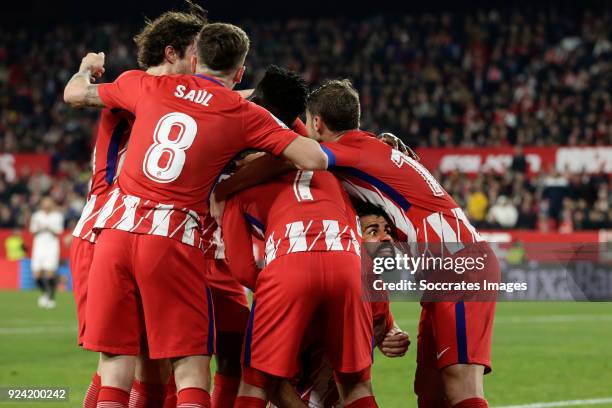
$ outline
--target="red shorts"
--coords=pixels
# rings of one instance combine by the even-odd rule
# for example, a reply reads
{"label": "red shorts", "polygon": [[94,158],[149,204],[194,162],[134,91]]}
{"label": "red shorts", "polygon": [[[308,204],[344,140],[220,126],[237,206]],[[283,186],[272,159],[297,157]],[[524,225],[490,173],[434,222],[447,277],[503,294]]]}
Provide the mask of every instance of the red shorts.
{"label": "red shorts", "polygon": [[211,259],[206,259],[206,274],[207,284],[211,292],[215,311],[215,323],[217,332],[245,333],[250,311],[248,305],[248,300],[243,287],[231,274],[225,260]]}
{"label": "red shorts", "polygon": [[331,364],[335,371],[343,373],[355,373],[368,368],[372,363],[372,313],[370,305],[363,301],[361,284],[360,257],[348,252],[303,252],[286,255],[276,259],[261,272],[258,278],[245,340],[243,363],[248,367],[252,367],[269,374],[282,377],[293,377],[299,372],[299,356],[304,338],[312,322],[316,320],[322,327],[321,336]]}
{"label": "red shorts", "polygon": [[86,318],[85,320],[89,272],[94,255],[95,243],[73,236],[70,251],[70,268],[72,276],[72,287],[76,305],[78,328],[78,335],[77,337],[78,345],[82,346],[84,335]]}
{"label": "red shorts", "polygon": [[433,368],[439,370],[452,364],[477,364],[485,366],[485,373],[491,372],[490,357],[494,315],[496,302],[423,302],[418,335],[417,364]]}
{"label": "red shorts", "polygon": [[[325,408],[338,406],[340,399],[332,367],[326,356],[325,350],[317,336],[308,336],[305,340],[307,346],[300,355],[301,365],[301,374],[292,381],[295,386],[296,392],[301,395],[301,399],[310,407],[316,407]],[[367,302],[372,310],[373,320],[373,332],[376,338],[375,346],[383,339],[385,334],[393,327],[393,317],[389,309],[389,301]],[[313,333],[320,332],[316,324],[309,328]]]}
{"label": "red shorts", "polygon": [[199,249],[162,236],[136,234],[123,231],[107,229],[102,231],[98,239],[89,278],[89,287],[86,313],[87,325],[83,347],[91,350],[124,355],[137,355],[141,349],[141,336],[145,333],[150,358],[154,359],[198,355],[211,355],[214,350],[214,316],[212,298],[205,281],[205,259]]}

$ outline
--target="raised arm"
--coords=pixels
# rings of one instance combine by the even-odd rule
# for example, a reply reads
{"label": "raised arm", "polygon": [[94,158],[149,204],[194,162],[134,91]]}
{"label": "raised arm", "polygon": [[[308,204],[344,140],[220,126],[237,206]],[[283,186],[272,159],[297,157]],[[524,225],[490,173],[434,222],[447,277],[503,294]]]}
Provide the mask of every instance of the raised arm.
{"label": "raised arm", "polygon": [[299,135],[290,129],[281,121],[265,109],[247,100],[244,104],[243,118],[245,143],[246,147],[269,152],[277,156],[282,156],[295,164],[299,169],[308,170],[323,170],[327,168],[327,156],[316,141]]}
{"label": "raised arm", "polygon": [[92,83],[104,73],[104,53],[89,53],[83,58],[78,72],[74,74],[67,84],[64,90],[64,101],[74,107],[85,107],[89,106],[96,107],[104,107],[105,105],[100,98],[98,90],[98,85]]}

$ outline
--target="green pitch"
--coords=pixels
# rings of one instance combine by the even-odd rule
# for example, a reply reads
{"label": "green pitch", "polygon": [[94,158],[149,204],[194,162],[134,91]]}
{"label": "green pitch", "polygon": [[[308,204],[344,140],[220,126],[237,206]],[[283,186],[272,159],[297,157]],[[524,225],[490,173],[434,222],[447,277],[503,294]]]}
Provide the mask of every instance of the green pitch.
{"label": "green pitch", "polygon": [[[491,407],[550,401],[579,400],[612,397],[612,303],[503,303],[498,305],[493,346],[493,373],[485,377],[485,386]],[[66,403],[9,403],[0,401],[0,408],[40,406],[49,408],[60,407],[79,407],[96,363],[96,356],[75,346],[76,325],[73,300],[69,294],[60,294],[55,310],[41,310],[36,305],[37,294],[33,292],[0,292],[0,387],[13,386],[66,386],[70,388],[70,401]],[[375,390],[381,407],[388,408],[416,407],[412,384],[415,362],[415,347],[402,359],[388,359],[378,353],[375,358],[373,377]],[[416,303],[394,303],[393,309],[399,324],[411,333],[415,346],[419,307]],[[612,402],[596,406],[612,406]]]}

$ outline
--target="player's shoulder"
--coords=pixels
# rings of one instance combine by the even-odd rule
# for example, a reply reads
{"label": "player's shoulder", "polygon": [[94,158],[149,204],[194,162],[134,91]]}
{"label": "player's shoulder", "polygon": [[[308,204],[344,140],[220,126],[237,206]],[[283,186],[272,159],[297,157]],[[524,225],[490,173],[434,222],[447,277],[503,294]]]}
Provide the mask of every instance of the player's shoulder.
{"label": "player's shoulder", "polygon": [[240,101],[240,105],[242,109],[242,113],[247,116],[251,119],[257,119],[265,121],[272,119],[281,127],[284,129],[291,129],[287,125],[268,110],[262,106],[258,105],[253,102],[243,98],[239,95],[238,95],[242,100]]}
{"label": "player's shoulder", "polygon": [[125,71],[118,76],[116,80],[123,79],[129,79],[143,77],[152,76],[144,71],[140,70],[127,70],[129,71]]}
{"label": "player's shoulder", "polygon": [[346,135],[349,137],[340,139],[340,143],[344,142],[347,146],[365,153],[361,155],[362,160],[373,162],[380,162],[382,155],[386,156],[390,155],[393,148],[379,139],[375,134],[368,132],[359,130]]}
{"label": "player's shoulder", "polygon": [[236,92],[237,97],[239,98],[237,102],[240,108],[246,112],[248,112],[254,114],[261,114],[268,111],[266,109],[260,106],[249,100],[244,98],[241,96]]}
{"label": "player's shoulder", "polygon": [[356,130],[347,133],[344,137],[340,139],[340,142],[344,141],[348,143],[355,144],[376,144],[374,145],[382,144],[378,139],[375,134],[366,131],[360,130]]}

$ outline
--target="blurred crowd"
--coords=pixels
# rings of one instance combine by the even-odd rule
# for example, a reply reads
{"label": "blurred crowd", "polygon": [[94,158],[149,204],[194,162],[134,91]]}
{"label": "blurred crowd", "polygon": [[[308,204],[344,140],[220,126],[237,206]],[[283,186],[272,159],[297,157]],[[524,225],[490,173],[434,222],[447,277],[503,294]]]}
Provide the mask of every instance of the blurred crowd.
{"label": "blurred crowd", "polygon": [[[394,16],[378,16],[355,20],[335,19],[240,22],[253,40],[244,87],[252,87],[267,65],[273,63],[297,70],[314,86],[326,78],[351,77],[360,92],[363,112],[362,128],[377,132],[384,130],[397,133],[412,147],[539,145],[612,145],[612,44],[611,39],[612,13],[567,14],[548,7],[545,11],[475,12],[464,14],[429,14]],[[62,89],[87,50],[103,51],[107,54],[106,81],[114,79],[123,70],[135,68],[135,48],[131,38],[141,26],[112,23],[92,27],[76,24],[51,28],[26,27],[16,30],[0,29],[0,152],[43,152],[52,154],[53,174],[22,174],[11,182],[0,177],[0,227],[23,226],[41,195],[49,193],[64,208],[68,222],[73,224],[84,202],[91,147],[97,118],[96,110],[72,110],[61,101]],[[606,175],[543,174],[531,179],[518,170],[503,175],[483,174],[474,179],[458,174],[440,175],[446,187],[480,227],[573,230],[610,227],[610,186]]]}
{"label": "blurred crowd", "polygon": [[302,72],[314,84],[331,77],[347,77],[352,79],[361,94],[363,127],[374,131],[387,130],[403,135],[412,146],[449,146],[583,144],[612,144],[612,101],[610,93],[612,73],[611,13],[558,14],[553,10],[537,13],[524,13],[518,10],[509,13],[479,12],[465,15],[441,14],[410,15],[393,18],[376,17],[359,21],[338,20],[294,21],[268,24],[250,23],[244,25],[253,38],[254,51],[248,62],[257,68],[276,61]]}
{"label": "blurred crowd", "polygon": [[40,170],[32,174],[28,171],[23,172],[14,179],[7,178],[4,174],[0,174],[0,228],[27,228],[32,214],[37,208],[42,197],[47,196],[51,197],[64,215],[67,229],[73,229],[80,216],[85,203],[88,190],[90,173],[88,165],[81,165],[74,161],[61,160],[52,175],[48,175]]}
{"label": "blurred crowd", "polygon": [[610,204],[612,196],[608,174],[563,174],[554,171],[549,173],[543,172],[531,178],[520,172],[508,172],[503,174],[485,173],[472,178],[460,173],[441,174],[437,175],[445,188],[455,199],[475,226],[480,229],[524,229],[550,232],[569,233],[580,230],[607,229],[612,228],[612,208]]}

